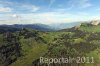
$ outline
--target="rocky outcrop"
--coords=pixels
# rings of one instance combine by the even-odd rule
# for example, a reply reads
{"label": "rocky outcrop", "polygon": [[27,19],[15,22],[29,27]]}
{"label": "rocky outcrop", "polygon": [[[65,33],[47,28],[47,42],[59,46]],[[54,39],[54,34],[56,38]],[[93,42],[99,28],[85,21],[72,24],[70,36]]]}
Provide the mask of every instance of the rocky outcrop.
{"label": "rocky outcrop", "polygon": [[90,24],[95,25],[99,25],[100,24],[100,20],[94,20],[90,22],[92,23]]}

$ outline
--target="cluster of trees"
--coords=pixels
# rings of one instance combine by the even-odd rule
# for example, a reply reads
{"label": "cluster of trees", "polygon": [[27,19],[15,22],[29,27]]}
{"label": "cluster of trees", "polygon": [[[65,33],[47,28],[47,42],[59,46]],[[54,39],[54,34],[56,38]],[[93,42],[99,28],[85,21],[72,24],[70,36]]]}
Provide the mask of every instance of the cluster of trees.
{"label": "cluster of trees", "polygon": [[42,32],[35,30],[24,28],[19,32],[19,36],[23,36],[25,38],[23,39],[34,38],[38,43],[38,41],[46,43],[46,41],[42,38],[40,34]]}
{"label": "cluster of trees", "polygon": [[6,26],[0,26],[0,34],[7,32],[13,32],[20,31],[22,29],[10,27],[5,25]]}
{"label": "cluster of trees", "polygon": [[3,37],[3,41],[1,42],[3,42],[0,47],[0,63],[4,65],[2,66],[7,66],[13,62],[19,57],[21,56],[20,50],[21,50],[20,42],[19,41],[19,37],[10,32],[6,32],[8,33],[4,33],[2,39]]}

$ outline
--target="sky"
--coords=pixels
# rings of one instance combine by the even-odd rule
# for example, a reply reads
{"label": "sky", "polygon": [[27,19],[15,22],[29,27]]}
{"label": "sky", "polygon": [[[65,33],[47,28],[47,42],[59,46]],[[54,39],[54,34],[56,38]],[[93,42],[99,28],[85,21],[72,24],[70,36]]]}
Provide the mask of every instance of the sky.
{"label": "sky", "polygon": [[100,19],[100,0],[0,0],[0,24],[29,24],[40,23],[44,24],[59,23],[68,23],[72,22],[85,21],[95,20]]}

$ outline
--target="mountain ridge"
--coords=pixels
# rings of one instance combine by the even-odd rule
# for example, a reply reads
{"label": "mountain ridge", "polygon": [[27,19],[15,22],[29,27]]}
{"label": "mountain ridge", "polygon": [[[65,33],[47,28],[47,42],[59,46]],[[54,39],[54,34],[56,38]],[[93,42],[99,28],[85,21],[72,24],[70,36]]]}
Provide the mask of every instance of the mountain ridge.
{"label": "mountain ridge", "polygon": [[[61,31],[69,31],[73,32],[79,30],[83,31],[87,31],[94,32],[92,31],[97,32],[99,32],[100,30],[99,31],[100,25],[100,21],[92,21],[88,22],[85,22],[84,24],[84,22],[80,24],[77,26],[71,27],[73,28],[69,28],[58,30]],[[90,30],[91,29],[93,30]]]}

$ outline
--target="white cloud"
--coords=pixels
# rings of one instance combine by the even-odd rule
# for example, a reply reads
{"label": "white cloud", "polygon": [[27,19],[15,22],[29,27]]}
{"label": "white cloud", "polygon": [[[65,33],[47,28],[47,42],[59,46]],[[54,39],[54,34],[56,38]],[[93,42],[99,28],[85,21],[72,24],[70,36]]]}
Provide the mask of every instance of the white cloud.
{"label": "white cloud", "polygon": [[16,14],[12,14],[11,16],[12,18],[21,19],[21,16]]}
{"label": "white cloud", "polygon": [[15,18],[19,16],[15,15],[17,14],[13,14],[12,17],[16,17]]}
{"label": "white cloud", "polygon": [[[84,21],[95,19],[93,18],[98,18],[99,16],[88,15],[88,13],[82,12],[81,12],[74,14],[69,13],[65,12],[66,13],[54,12],[47,12],[43,13],[34,13],[20,14],[11,14],[10,17],[13,17],[3,21],[0,21],[2,24],[6,24],[4,23],[9,24],[26,24],[41,23],[45,24],[58,23],[64,23],[73,22],[82,21],[86,20]],[[9,14],[8,16],[5,16],[5,18],[9,17]],[[21,17],[21,18],[18,17],[22,16]]]}
{"label": "white cloud", "polygon": [[21,7],[19,5],[19,7],[32,12],[35,12],[39,10],[41,8],[39,7],[34,5],[28,4],[21,4]]}
{"label": "white cloud", "polygon": [[15,5],[11,2],[5,1],[0,1],[0,4],[5,5]]}
{"label": "white cloud", "polygon": [[7,7],[0,7],[0,12],[11,12],[13,10],[11,8]]}
{"label": "white cloud", "polygon": [[[11,1],[0,1],[0,7],[2,7],[2,8],[0,8],[0,12],[2,11],[3,12],[4,11],[4,12],[11,12],[12,10],[10,7],[12,7],[13,8],[13,11],[16,11],[17,12],[19,10],[19,12],[21,12],[21,10],[25,10],[25,11],[30,12],[31,11],[31,12],[35,12],[38,11],[41,8],[40,7],[33,4],[28,4],[28,3],[20,3],[20,2],[17,3],[17,2],[11,2]],[[9,6],[5,8],[3,6]],[[17,10],[17,11],[16,10]]]}
{"label": "white cloud", "polygon": [[27,19],[28,22],[33,23],[42,23],[46,24],[55,23],[66,23],[71,22],[84,21],[91,20],[95,18],[98,18],[100,16],[97,16],[93,17],[95,16],[88,14],[90,13],[84,12],[79,12],[75,14],[64,12],[65,13],[59,12],[47,12],[43,13],[34,13],[26,14],[22,14],[23,18],[23,19]]}
{"label": "white cloud", "polygon": [[39,10],[40,8],[36,6],[32,6],[32,12],[35,12]]}

